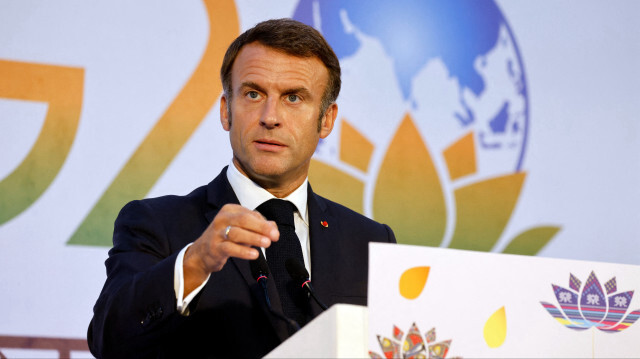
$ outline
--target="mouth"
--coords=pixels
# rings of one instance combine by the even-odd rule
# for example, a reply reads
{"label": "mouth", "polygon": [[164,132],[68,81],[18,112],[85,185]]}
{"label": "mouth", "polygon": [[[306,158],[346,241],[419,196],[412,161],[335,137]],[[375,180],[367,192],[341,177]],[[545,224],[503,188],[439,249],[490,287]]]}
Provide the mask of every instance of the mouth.
{"label": "mouth", "polygon": [[278,151],[283,149],[287,146],[286,145],[278,141],[271,139],[259,139],[254,141],[254,143],[258,149],[266,151]]}

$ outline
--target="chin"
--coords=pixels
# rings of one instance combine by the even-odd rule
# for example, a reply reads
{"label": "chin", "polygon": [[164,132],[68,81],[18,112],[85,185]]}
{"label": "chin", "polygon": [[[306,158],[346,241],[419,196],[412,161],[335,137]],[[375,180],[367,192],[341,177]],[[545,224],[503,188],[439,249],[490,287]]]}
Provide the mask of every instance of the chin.
{"label": "chin", "polygon": [[284,175],[285,171],[280,168],[280,166],[275,165],[267,163],[263,163],[259,165],[252,168],[254,174],[261,178],[277,179]]}

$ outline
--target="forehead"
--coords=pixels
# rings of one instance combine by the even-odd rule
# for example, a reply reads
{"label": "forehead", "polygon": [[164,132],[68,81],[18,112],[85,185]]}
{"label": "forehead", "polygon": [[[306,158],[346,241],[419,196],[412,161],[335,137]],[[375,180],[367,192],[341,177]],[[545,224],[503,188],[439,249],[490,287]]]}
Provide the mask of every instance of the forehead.
{"label": "forehead", "polygon": [[264,86],[273,86],[279,89],[303,87],[311,91],[318,90],[322,93],[328,81],[328,70],[318,57],[298,57],[273,49],[256,42],[244,46],[240,51],[232,67],[231,76],[234,89],[239,88],[243,83],[252,82]]}

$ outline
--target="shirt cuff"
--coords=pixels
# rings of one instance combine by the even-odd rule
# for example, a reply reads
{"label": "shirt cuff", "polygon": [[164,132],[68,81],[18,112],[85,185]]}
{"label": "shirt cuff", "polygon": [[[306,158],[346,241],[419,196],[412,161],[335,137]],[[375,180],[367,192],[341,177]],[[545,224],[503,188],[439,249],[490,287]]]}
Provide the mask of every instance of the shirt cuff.
{"label": "shirt cuff", "polygon": [[176,259],[174,271],[174,290],[177,301],[177,310],[181,315],[188,316],[189,314],[189,305],[195,296],[199,293],[209,280],[210,274],[204,281],[204,282],[185,297],[184,296],[184,279],[183,262],[186,251],[193,243],[190,243],[180,251]]}

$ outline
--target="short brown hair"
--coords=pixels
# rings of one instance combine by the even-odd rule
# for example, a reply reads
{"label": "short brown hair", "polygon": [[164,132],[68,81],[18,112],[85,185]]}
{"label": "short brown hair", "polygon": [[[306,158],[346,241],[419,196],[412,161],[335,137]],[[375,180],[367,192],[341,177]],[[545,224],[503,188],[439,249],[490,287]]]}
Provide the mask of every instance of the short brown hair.
{"label": "short brown hair", "polygon": [[290,19],[285,18],[264,21],[259,23],[252,28],[246,31],[234,40],[227,50],[224,57],[220,72],[221,79],[224,91],[230,100],[232,95],[231,70],[234,62],[242,47],[256,41],[265,46],[298,57],[317,57],[327,68],[329,75],[328,82],[321,103],[321,114],[323,114],[329,106],[336,101],[341,88],[341,71],[339,61],[332,49],[321,34],[313,28],[303,23]]}

